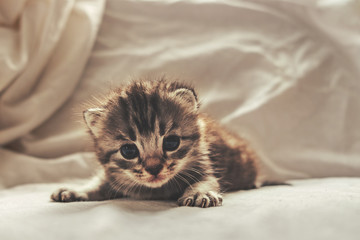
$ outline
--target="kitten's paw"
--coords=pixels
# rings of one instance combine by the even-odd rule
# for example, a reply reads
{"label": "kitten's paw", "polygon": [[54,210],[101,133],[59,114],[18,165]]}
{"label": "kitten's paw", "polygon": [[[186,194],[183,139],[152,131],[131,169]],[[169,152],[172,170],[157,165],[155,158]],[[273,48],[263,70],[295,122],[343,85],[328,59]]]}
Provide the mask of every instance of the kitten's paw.
{"label": "kitten's paw", "polygon": [[187,194],[178,199],[178,202],[179,206],[193,206],[205,208],[210,207],[217,206],[221,206],[223,201],[223,200],[222,196],[218,193],[211,191],[210,191],[206,193],[201,193],[199,192],[193,195]]}
{"label": "kitten's paw", "polygon": [[88,200],[88,196],[86,193],[82,192],[78,192],[64,188],[60,188],[51,195],[51,199],[54,201],[59,202],[67,202],[82,201],[86,201]]}

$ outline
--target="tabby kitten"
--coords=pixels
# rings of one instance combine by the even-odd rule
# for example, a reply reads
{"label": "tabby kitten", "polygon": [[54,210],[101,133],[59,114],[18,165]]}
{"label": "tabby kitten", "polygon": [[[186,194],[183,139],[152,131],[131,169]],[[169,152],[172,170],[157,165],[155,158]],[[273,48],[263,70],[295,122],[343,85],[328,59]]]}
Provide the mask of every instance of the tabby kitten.
{"label": "tabby kitten", "polygon": [[84,112],[84,118],[93,138],[98,159],[101,164],[100,172],[87,186],[75,190],[62,188],[53,193],[51,197],[54,201],[64,202],[81,201],[94,201],[125,197],[130,197],[138,199],[153,199],[176,200],[180,206],[186,206],[209,207],[222,205],[222,192],[236,190],[254,189],[257,176],[256,156],[244,139],[230,133],[198,110],[199,105],[197,96],[193,88],[186,84],[162,79],[155,81],[138,81],[115,90],[108,98],[105,104],[96,108],[90,108]]}

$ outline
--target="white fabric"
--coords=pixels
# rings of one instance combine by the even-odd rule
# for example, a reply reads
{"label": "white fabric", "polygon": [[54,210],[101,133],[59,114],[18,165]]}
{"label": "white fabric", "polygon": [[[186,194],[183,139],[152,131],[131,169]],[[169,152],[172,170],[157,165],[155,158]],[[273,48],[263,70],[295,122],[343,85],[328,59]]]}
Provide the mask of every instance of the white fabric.
{"label": "white fabric", "polygon": [[[97,0],[0,0],[0,146],[0,229],[0,239],[14,239],[26,236],[36,239],[62,239],[68,236],[75,239],[128,238],[152,237],[229,239],[355,239],[360,235],[357,217],[359,210],[359,178],[338,178],[297,181],[294,187],[284,186],[230,194],[225,197],[225,207],[212,209],[176,208],[174,203],[133,201],[127,200],[104,202],[60,204],[47,202],[49,195],[58,185],[47,184],[69,178],[90,176],[94,163],[93,149],[80,115],[94,96],[98,96],[133,77],[168,75],[192,82],[199,93],[203,110],[235,132],[248,138],[260,154],[266,172],[271,178],[286,179],[323,177],[360,177],[360,57],[360,3],[355,0],[193,0],[189,1],[161,0],[146,1],[116,0]],[[38,184],[5,189],[27,183]]]}
{"label": "white fabric", "polygon": [[77,1],[73,0],[65,1],[52,0],[48,1],[40,0],[30,1],[20,0],[1,1],[0,34],[0,64],[1,80],[0,89],[1,93],[0,112],[0,144],[4,144],[23,136],[42,124],[61,107],[72,94],[79,81],[84,66],[89,56],[97,31],[102,11],[103,0],[89,1]]}
{"label": "white fabric", "polygon": [[[359,4],[355,1],[225,1],[108,1],[99,34],[83,75],[79,78],[99,22],[102,10],[102,1],[46,1],[38,0],[24,4],[27,1],[2,1],[2,7],[14,2],[24,3],[13,11],[1,11],[18,16],[17,24],[11,23],[15,17],[1,17],[7,21],[2,29],[7,45],[0,44],[3,58],[0,71],[5,74],[5,82],[13,82],[3,90],[0,97],[0,140],[15,151],[14,156],[3,159],[7,166],[22,159],[16,152],[38,157],[39,161],[59,157],[76,152],[91,151],[91,143],[82,124],[81,114],[92,95],[100,95],[110,88],[125,82],[132,76],[159,75],[163,73],[193,82],[200,94],[203,109],[237,133],[244,135],[256,146],[269,173],[282,179],[335,176],[360,176],[360,132],[355,130],[360,126],[360,96],[359,92],[360,62],[358,57],[360,53],[360,15]],[[48,44],[40,44],[43,48],[16,48],[7,32],[16,33],[17,41],[30,42],[35,46],[46,40],[52,44],[53,51],[48,50],[47,54],[40,52]],[[47,16],[59,32],[55,35],[40,28],[44,34],[35,34],[34,24],[18,24],[31,21],[41,22]],[[12,52],[27,56],[21,65],[14,56],[7,52],[12,47]],[[15,70],[11,70],[9,62],[18,63]],[[57,14],[47,14],[57,8]],[[30,49],[33,55],[22,53]],[[24,38],[22,31],[29,35]],[[71,28],[68,33],[65,26]]]}
{"label": "white fabric", "polygon": [[22,238],[43,240],[52,239],[140,239],[187,239],[191,240],[206,239],[210,240],[217,239],[259,239],[293,240],[314,239],[319,240],[340,239],[353,240],[358,239],[360,231],[359,215],[360,207],[360,178],[332,178],[324,179],[297,180],[292,187],[287,186],[267,187],[255,190],[226,194],[224,206],[209,209],[178,207],[172,202],[152,201],[135,201],[126,199],[97,202],[63,203],[50,202],[48,193],[60,185],[52,184],[25,185],[0,192],[0,239],[24,239]]}
{"label": "white fabric", "polygon": [[[0,187],[8,187],[22,183],[51,181],[60,179],[64,176],[71,177],[70,169],[81,176],[81,171],[87,171],[86,177],[90,175],[89,166],[80,159],[63,155],[80,151],[76,140],[72,137],[80,132],[84,133],[83,129],[71,132],[69,137],[64,136],[68,128],[75,125],[68,114],[64,119],[58,115],[77,87],[81,80],[81,76],[92,49],[102,17],[105,1],[101,0],[30,0],[9,0],[0,2],[0,145],[8,144],[13,151],[6,150],[0,148]],[[47,152],[64,158],[53,162],[44,162]],[[51,136],[47,135],[47,122],[51,117],[56,120],[56,125],[52,127]],[[29,147],[33,152],[26,152]],[[62,151],[68,147],[68,152]]]}

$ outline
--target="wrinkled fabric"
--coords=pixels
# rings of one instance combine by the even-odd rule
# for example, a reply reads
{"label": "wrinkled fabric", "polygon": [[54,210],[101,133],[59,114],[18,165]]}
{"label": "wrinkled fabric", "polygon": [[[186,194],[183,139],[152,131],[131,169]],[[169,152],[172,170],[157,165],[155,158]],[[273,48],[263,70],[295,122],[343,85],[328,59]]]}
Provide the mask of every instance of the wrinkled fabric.
{"label": "wrinkled fabric", "polygon": [[[185,239],[322,239],[331,240],[359,238],[360,130],[360,3],[355,0],[194,0],[185,1],[169,0],[107,0],[68,0],[1,0],[0,5],[0,147],[0,239]],[[201,111],[208,113],[234,132],[247,138],[258,152],[262,162],[262,169],[270,179],[290,180],[293,186],[278,186],[231,193],[224,195],[224,206],[206,209],[179,207],[174,202],[152,201],[138,201],[127,199],[96,202],[56,203],[50,201],[50,194],[59,187],[80,185],[87,180],[73,180],[91,176],[97,166],[91,142],[81,116],[84,109],[97,103],[109,90],[134,78],[158,77],[163,75],[191,82],[198,91],[201,102]],[[305,179],[317,177],[332,177],[324,179]]]}
{"label": "wrinkled fabric", "polygon": [[187,239],[191,240],[206,239],[212,240],[219,239],[231,239],[260,240],[264,239],[293,240],[313,239],[320,240],[336,240],[341,239],[354,240],[358,239],[360,231],[359,215],[360,209],[360,178],[330,178],[326,179],[311,179],[292,181],[293,186],[285,186],[267,187],[259,189],[228,194],[224,195],[224,206],[205,209],[186,207],[177,207],[176,202],[154,201],[136,201],[128,199],[94,202],[57,203],[49,201],[48,193],[60,186],[59,184],[47,184],[25,185],[6,190],[0,191],[0,239],[21,239],[25,236],[29,239],[37,239],[41,240],[70,238],[77,239],[140,239]]}
{"label": "wrinkled fabric", "polygon": [[[157,77],[163,74],[191,82],[199,92],[202,109],[233,131],[248,138],[260,154],[265,172],[280,179],[338,176],[360,176],[360,132],[356,131],[360,123],[359,100],[360,52],[360,8],[357,1],[183,1],[108,1],[102,17],[102,1],[1,1],[1,53],[0,140],[4,147],[0,151],[0,177],[4,187],[17,185],[6,179],[4,172],[15,172],[21,162],[26,162],[29,155],[34,163],[31,173],[24,171],[16,183],[60,180],[69,177],[73,177],[73,173],[56,174],[57,168],[46,168],[52,178],[35,176],[43,162],[55,162],[78,153],[62,166],[65,170],[69,163],[79,172],[90,171],[82,154],[91,155],[92,146],[83,123],[81,113],[85,108],[110,89],[137,77]],[[96,37],[98,26],[102,18],[101,26]],[[95,46],[90,49],[96,36]]]}
{"label": "wrinkled fabric", "polygon": [[62,107],[72,94],[79,83],[81,74],[88,59],[94,42],[102,15],[104,0],[88,1],[64,0],[33,0],[29,1],[21,0],[6,0],[0,2],[0,71],[1,75],[0,88],[0,144],[3,145],[20,138],[31,137],[27,135],[41,126]]}

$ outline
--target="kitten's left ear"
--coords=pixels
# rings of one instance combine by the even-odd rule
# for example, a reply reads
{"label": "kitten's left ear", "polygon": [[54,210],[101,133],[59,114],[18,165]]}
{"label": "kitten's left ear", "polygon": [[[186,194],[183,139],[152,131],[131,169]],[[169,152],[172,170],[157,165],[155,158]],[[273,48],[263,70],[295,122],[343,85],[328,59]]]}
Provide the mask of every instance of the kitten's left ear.
{"label": "kitten's left ear", "polygon": [[198,103],[196,94],[193,90],[185,88],[181,88],[174,91],[174,95],[180,99],[186,104],[194,110],[196,111],[198,108]]}
{"label": "kitten's left ear", "polygon": [[84,111],[83,114],[84,119],[88,127],[95,137],[99,137],[101,130],[101,125],[100,121],[101,119],[105,114],[105,109],[101,108],[91,108],[89,109]]}

